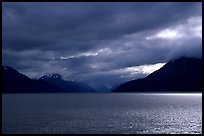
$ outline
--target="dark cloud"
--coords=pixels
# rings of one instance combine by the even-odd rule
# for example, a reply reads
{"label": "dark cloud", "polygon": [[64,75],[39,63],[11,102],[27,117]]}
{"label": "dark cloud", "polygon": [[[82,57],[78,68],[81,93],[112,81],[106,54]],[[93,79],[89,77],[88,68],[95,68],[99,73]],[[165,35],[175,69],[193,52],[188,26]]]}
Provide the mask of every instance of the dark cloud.
{"label": "dark cloud", "polygon": [[45,74],[59,72],[65,79],[85,81],[93,83],[96,82],[102,82],[108,85],[112,85],[132,79],[145,76],[146,74],[139,73],[131,75],[131,72],[124,72],[125,68],[148,64],[152,64],[165,62],[173,58],[185,55],[188,56],[201,57],[202,41],[202,4],[197,2],[174,2],[176,3],[168,2],[149,3],[135,2],[120,2],[116,3],[112,2],[66,2],[68,3],[59,2],[49,3],[45,2],[41,3],[31,2],[27,3],[23,2],[14,3],[10,2],[3,2],[2,7],[2,36],[3,40],[2,51],[3,55],[2,58],[3,64],[9,65],[26,74],[31,77],[39,77]]}

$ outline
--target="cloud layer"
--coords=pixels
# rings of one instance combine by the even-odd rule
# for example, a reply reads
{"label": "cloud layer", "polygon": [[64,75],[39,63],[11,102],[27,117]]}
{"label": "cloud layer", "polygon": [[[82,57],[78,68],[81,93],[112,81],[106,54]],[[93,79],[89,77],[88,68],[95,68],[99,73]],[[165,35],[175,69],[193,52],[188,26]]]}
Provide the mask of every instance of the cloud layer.
{"label": "cloud layer", "polygon": [[2,58],[3,64],[11,66],[32,78],[38,78],[44,74],[57,73],[61,73],[66,80],[74,80],[85,81],[94,84],[102,83],[109,86],[148,75],[141,70],[132,74],[134,70],[138,70],[143,65],[147,66],[158,63],[164,63],[173,58],[184,56],[201,57],[202,53],[202,3],[195,2],[175,3],[166,2],[150,3],[152,2],[145,3],[131,2],[125,3],[88,2],[46,3],[20,3],[4,2],[2,5],[2,36],[3,40],[2,51]]}

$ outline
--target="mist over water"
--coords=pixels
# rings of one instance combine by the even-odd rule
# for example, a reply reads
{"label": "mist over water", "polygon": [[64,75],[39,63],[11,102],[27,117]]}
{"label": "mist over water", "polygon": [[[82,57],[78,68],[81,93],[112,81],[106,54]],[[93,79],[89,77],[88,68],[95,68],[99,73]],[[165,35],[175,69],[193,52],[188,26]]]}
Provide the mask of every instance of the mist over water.
{"label": "mist over water", "polygon": [[60,94],[3,94],[2,99],[3,105],[2,114],[3,123],[2,127],[3,133],[45,133],[84,134],[82,133],[91,134],[99,134],[104,133],[108,134],[135,133],[145,134],[169,133],[177,133],[181,134],[186,133],[202,133],[202,94],[185,95],[179,94],[170,95],[172,94],[150,94],[128,93],[113,93],[115,94],[105,93],[98,94],[90,93],[83,94],[73,93],[62,93]]}

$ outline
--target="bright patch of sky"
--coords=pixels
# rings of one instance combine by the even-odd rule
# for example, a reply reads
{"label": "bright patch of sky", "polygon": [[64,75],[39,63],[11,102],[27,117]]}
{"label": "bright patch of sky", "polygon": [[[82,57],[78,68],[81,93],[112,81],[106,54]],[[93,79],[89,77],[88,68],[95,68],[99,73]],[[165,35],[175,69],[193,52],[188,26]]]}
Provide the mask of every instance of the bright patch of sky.
{"label": "bright patch of sky", "polygon": [[158,64],[144,65],[143,65],[131,67],[124,68],[124,71],[129,73],[132,74],[136,74],[140,73],[145,74],[149,74],[159,69],[165,65],[165,63],[156,63]]}
{"label": "bright patch of sky", "polygon": [[161,39],[173,40],[181,38],[188,38],[197,37],[202,38],[202,17],[200,16],[196,17],[193,17],[188,19],[186,24],[182,24],[175,26],[171,27],[161,30],[158,32],[152,35],[146,37],[146,40],[152,40],[160,38]]}
{"label": "bright patch of sky", "polygon": [[60,59],[65,60],[70,59],[83,57],[96,56],[100,54],[106,53],[110,53],[113,52],[109,49],[111,48],[102,48],[104,49],[100,49],[96,51],[92,51],[76,54],[78,55],[68,56],[64,57],[64,56],[59,57]]}

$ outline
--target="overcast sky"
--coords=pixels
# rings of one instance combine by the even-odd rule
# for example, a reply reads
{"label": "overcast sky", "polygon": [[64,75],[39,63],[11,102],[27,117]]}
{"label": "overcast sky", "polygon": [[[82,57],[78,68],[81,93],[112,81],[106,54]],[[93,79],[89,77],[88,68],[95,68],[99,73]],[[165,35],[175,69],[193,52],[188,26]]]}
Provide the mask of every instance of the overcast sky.
{"label": "overcast sky", "polygon": [[142,3],[135,2],[133,3],[129,2],[115,3],[88,2],[48,3],[20,3],[4,2],[2,5],[2,36],[3,40],[2,49],[2,63],[12,67],[31,78],[39,78],[45,74],[58,73],[62,75],[64,79],[69,80],[84,81],[93,84],[106,84],[110,87],[116,84],[145,76],[164,65],[169,60],[182,56],[201,57],[202,53],[202,3],[194,3],[190,2],[180,3],[155,3],[148,2]]}

